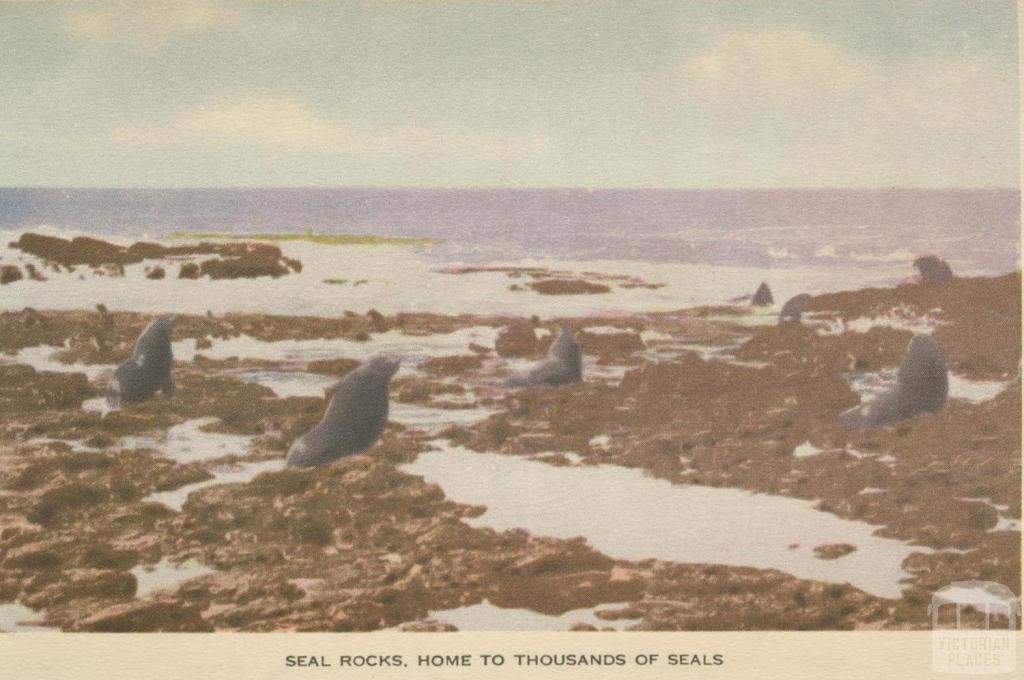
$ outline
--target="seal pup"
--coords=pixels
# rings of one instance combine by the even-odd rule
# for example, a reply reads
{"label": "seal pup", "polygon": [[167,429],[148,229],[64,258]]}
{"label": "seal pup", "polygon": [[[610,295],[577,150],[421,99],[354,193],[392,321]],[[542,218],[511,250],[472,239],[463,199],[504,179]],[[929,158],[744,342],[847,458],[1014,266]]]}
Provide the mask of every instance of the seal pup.
{"label": "seal pup", "polygon": [[379,355],[371,358],[345,375],[334,387],[323,418],[315,427],[293,443],[287,455],[288,466],[309,467],[327,464],[346,456],[361,453],[369,449],[380,437],[388,419],[389,407],[388,389],[390,381],[399,368],[401,361],[398,357]]}
{"label": "seal pup", "polygon": [[568,326],[563,326],[558,336],[551,346],[545,360],[529,370],[509,378],[506,384],[510,387],[545,386],[555,387],[566,384],[579,383],[582,379],[582,349],[573,331]]}
{"label": "seal pup", "polygon": [[933,255],[928,255],[917,258],[912,265],[918,270],[922,283],[942,283],[953,279],[954,275],[951,268],[947,262]]}
{"label": "seal pup", "polygon": [[779,324],[788,322],[795,323],[801,323],[802,313],[806,305],[812,298],[809,294],[798,294],[787,301],[783,306],[779,315]]}
{"label": "seal pup", "polygon": [[173,391],[173,383],[171,373],[173,358],[171,346],[171,335],[173,320],[170,316],[150,321],[137,340],[131,357],[116,369],[108,384],[106,396],[108,408],[117,408],[124,403],[144,401],[160,390],[165,399],[170,399]]}
{"label": "seal pup", "polygon": [[899,368],[895,388],[871,401],[845,411],[839,416],[842,423],[852,428],[863,429],[886,426],[925,413],[936,413],[944,406],[948,393],[948,369],[938,345],[930,335],[918,334],[911,339]]}
{"label": "seal pup", "polygon": [[754,306],[758,306],[762,307],[771,306],[774,302],[773,296],[769,287],[766,282],[762,282],[751,299],[751,304]]}

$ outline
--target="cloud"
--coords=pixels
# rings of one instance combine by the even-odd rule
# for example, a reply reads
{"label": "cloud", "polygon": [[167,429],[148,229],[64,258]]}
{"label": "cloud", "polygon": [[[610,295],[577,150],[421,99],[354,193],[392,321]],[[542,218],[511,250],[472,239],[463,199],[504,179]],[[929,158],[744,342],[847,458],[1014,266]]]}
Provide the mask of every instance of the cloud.
{"label": "cloud", "polygon": [[869,78],[869,66],[854,55],[826,42],[814,34],[796,30],[781,30],[772,32],[733,31],[723,34],[708,48],[690,57],[681,67],[683,77],[690,82],[706,86],[764,94],[810,88],[840,91],[863,85]]}
{"label": "cloud", "polygon": [[823,184],[972,185],[1001,185],[1017,182],[1017,89],[1015,72],[984,56],[893,62],[879,62],[805,30],[727,31],[691,55],[664,77],[670,87],[649,88],[667,126],[696,143],[690,158],[724,183],[805,184],[809,174]]}
{"label": "cloud", "polygon": [[159,0],[154,2],[122,3],[115,5],[76,7],[65,10],[61,16],[61,24],[69,34],[82,40],[101,43],[116,43],[147,47],[158,47],[173,38],[186,35],[206,33],[222,26],[234,23],[237,19],[237,13],[233,9],[217,6],[205,0],[182,0],[176,3]]}
{"label": "cloud", "polygon": [[230,147],[277,153],[308,153],[362,155],[457,154],[483,159],[500,158],[525,158],[545,155],[550,149],[551,139],[542,132],[466,129],[445,125],[434,126],[421,124],[383,125],[350,124],[343,119],[322,115],[298,97],[244,97],[233,99],[223,99],[184,108],[165,123],[120,126],[109,132],[108,141],[118,148],[128,150],[209,147]]}

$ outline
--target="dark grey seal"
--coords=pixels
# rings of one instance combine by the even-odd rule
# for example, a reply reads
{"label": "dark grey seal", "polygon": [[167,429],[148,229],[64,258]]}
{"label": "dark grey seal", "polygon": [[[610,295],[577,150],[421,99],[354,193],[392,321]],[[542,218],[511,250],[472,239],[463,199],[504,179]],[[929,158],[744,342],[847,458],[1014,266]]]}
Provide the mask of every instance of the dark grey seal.
{"label": "dark grey seal", "polygon": [[863,429],[886,426],[925,413],[936,413],[944,406],[948,393],[948,369],[938,345],[931,336],[921,334],[913,337],[909,344],[898,371],[897,382],[893,389],[871,401],[845,411],[840,416],[840,420],[849,427]]}
{"label": "dark grey seal", "polygon": [[805,306],[813,298],[808,294],[798,294],[787,301],[783,306],[779,316],[779,323],[800,323]]}
{"label": "dark grey seal", "polygon": [[333,389],[325,414],[319,423],[291,446],[287,458],[288,466],[310,467],[327,464],[346,456],[361,453],[369,449],[381,435],[388,419],[389,405],[388,390],[390,381],[400,366],[400,359],[386,356],[375,356],[349,372]]}
{"label": "dark grey seal", "polygon": [[173,360],[171,345],[172,318],[165,317],[154,320],[146,327],[137,340],[131,357],[117,368],[108,384],[106,398],[109,407],[116,408],[125,403],[144,401],[160,390],[165,399],[170,399],[173,389],[171,371]]}
{"label": "dark grey seal", "polygon": [[928,255],[917,258],[912,265],[919,271],[923,283],[942,283],[953,279],[954,275],[951,268],[947,262],[933,255]]}
{"label": "dark grey seal", "polygon": [[774,302],[773,296],[769,287],[766,282],[762,282],[751,299],[751,304],[754,306],[759,306],[763,307],[767,306],[771,306]]}
{"label": "dark grey seal", "polygon": [[563,326],[559,335],[551,346],[546,359],[531,369],[508,379],[507,385],[511,387],[544,386],[556,386],[580,382],[582,378],[582,350],[572,330]]}

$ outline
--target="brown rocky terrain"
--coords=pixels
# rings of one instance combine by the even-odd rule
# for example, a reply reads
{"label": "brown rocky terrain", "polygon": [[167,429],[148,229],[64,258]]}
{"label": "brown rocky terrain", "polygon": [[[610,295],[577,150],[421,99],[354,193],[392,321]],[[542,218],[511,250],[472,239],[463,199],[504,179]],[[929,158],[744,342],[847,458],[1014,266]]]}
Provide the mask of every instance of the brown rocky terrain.
{"label": "brown rocky terrain", "polygon": [[[576,453],[579,465],[619,465],[676,483],[738,488],[818,501],[821,510],[878,525],[880,534],[932,549],[909,557],[903,567],[913,576],[900,599],[882,599],[852,587],[799,579],[777,571],[707,564],[617,560],[597,552],[582,539],[564,540],[470,526],[465,521],[487,510],[450,501],[440,488],[398,468],[431,447],[433,434],[392,422],[371,452],[323,468],[265,471],[247,483],[218,484],[192,492],[179,512],[146,497],[212,478],[219,468],[282,458],[291,442],[322,416],[322,398],[282,397],[237,375],[242,366],[291,371],[296,367],[252,358],[176,362],[174,399],[156,399],[107,414],[82,409],[83,401],[103,395],[104,383],[79,372],[40,372],[0,354],[0,599],[37,609],[40,622],[67,630],[306,630],[445,629],[430,613],[483,601],[555,615],[576,608],[613,604],[599,616],[645,630],[926,628],[930,594],[954,580],[992,580],[1020,593],[1020,532],[991,530],[1003,519],[1021,519],[1020,275],[816,296],[807,307],[818,320],[838,321],[890,314],[931,315],[941,321],[934,332],[953,372],[968,379],[1004,381],[1009,387],[987,402],[950,401],[943,411],[878,431],[850,432],[835,417],[858,400],[844,374],[895,367],[912,333],[892,328],[822,333],[810,325],[744,326],[737,308],[682,310],[672,313],[571,320],[592,366],[618,370],[570,387],[509,392],[499,387],[510,359],[541,358],[562,321],[420,314],[346,314],[336,318],[237,315],[176,317],[174,339],[195,338],[208,347],[240,334],[263,340],[342,338],[373,344],[375,334],[393,330],[420,337],[480,324],[502,329],[495,347],[467,346],[461,353],[421,361],[415,373],[395,378],[393,400],[449,408],[452,396],[494,412],[477,424],[448,426],[440,435],[470,449],[569,465],[559,451]],[[0,314],[0,353],[48,344],[62,361],[112,365],[124,359],[149,316],[100,310],[61,312],[30,309]],[[252,446],[211,461],[178,463],[137,439],[197,418],[215,418],[205,429],[252,437]],[[138,580],[132,569],[161,562],[194,561],[214,571],[137,599]],[[354,363],[342,357],[305,366],[307,372],[342,376]],[[828,543],[814,547],[821,560],[841,560],[858,546]],[[823,451],[803,459],[792,453],[804,441]],[[616,332],[587,332],[586,326],[612,326]]]}
{"label": "brown rocky terrain", "polygon": [[[123,274],[124,266],[150,260],[182,259],[210,255],[217,256],[199,263],[186,262],[181,265],[178,278],[196,278],[207,276],[212,279],[265,277],[277,277],[302,270],[302,262],[284,256],[280,248],[271,244],[252,242],[207,242],[170,246],[147,242],[137,242],[127,247],[94,238],[83,236],[67,239],[28,232],[9,246],[43,259],[52,266],[74,270],[75,266],[86,265],[100,272]],[[165,269],[158,266],[148,269],[147,276],[152,279],[164,279]]]}

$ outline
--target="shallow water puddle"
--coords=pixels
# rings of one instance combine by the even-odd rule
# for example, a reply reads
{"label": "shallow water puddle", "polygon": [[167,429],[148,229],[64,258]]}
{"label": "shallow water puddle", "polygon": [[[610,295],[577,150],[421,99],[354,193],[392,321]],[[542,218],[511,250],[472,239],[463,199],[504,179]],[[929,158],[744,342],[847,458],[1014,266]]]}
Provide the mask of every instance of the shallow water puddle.
{"label": "shallow water puddle", "polygon": [[412,372],[419,361],[434,357],[448,356],[468,353],[470,342],[493,349],[498,329],[487,326],[473,326],[448,333],[425,335],[409,335],[396,330],[373,334],[369,340],[361,342],[341,338],[331,339],[264,341],[247,336],[241,336],[228,339],[214,339],[212,348],[197,350],[194,338],[173,343],[174,356],[181,360],[192,361],[198,353],[210,359],[223,360],[233,357],[283,362],[302,365],[315,360],[346,358],[362,361],[375,354],[383,353],[394,354],[403,358],[402,372]]}
{"label": "shallow water puddle", "polygon": [[572,610],[559,615],[548,615],[522,608],[503,608],[495,606],[485,599],[482,603],[448,610],[431,611],[426,618],[454,625],[461,631],[567,631],[574,625],[580,623],[591,625],[599,629],[604,628],[622,629],[635,623],[637,619],[604,620],[596,616],[597,611],[609,608],[608,604],[590,608]]}
{"label": "shallow water puddle", "polygon": [[39,345],[31,347],[23,348],[13,355],[0,354],[0,361],[7,363],[15,363],[29,365],[37,371],[68,373],[83,373],[91,381],[109,374],[117,367],[113,365],[101,364],[63,363],[53,356],[63,348],[47,345]]}
{"label": "shallow water puddle", "polygon": [[973,403],[979,403],[993,399],[1008,387],[1008,383],[1001,381],[975,381],[950,373],[949,380],[949,398],[964,400]]}
{"label": "shallow water puddle", "polygon": [[137,580],[136,598],[142,599],[157,591],[174,590],[182,583],[193,578],[215,572],[216,570],[191,560],[176,564],[165,559],[153,565],[137,565],[130,570]]}
{"label": "shallow water puddle", "polygon": [[201,489],[221,484],[249,482],[259,474],[283,469],[285,465],[284,459],[232,464],[218,466],[208,471],[214,474],[214,478],[187,485],[173,490],[157,492],[146,497],[142,501],[160,503],[176,511],[181,511],[190,494]]}
{"label": "shallow water puddle", "polygon": [[493,411],[481,407],[449,409],[438,408],[416,404],[409,404],[392,401],[389,406],[389,420],[400,424],[429,432],[438,432],[451,425],[469,425],[482,421],[491,415]]}
{"label": "shallow water puddle", "polygon": [[[562,538],[585,537],[594,548],[614,558],[634,560],[653,558],[677,562],[720,564],[779,570],[800,578],[839,583],[848,582],[866,592],[889,598],[900,597],[900,580],[909,576],[900,565],[909,554],[929,550],[873,534],[877,527],[816,510],[812,501],[755,493],[737,489],[679,485],[645,476],[640,470],[611,466],[559,467],[510,456],[477,453],[442,443],[443,449],[424,453],[401,469],[440,485],[448,497],[459,503],[487,506],[486,513],[467,522],[500,530],[522,528],[535,535]],[[815,545],[849,542],[858,549],[837,560],[820,560],[813,555]]]}
{"label": "shallow water puddle", "polygon": [[808,441],[806,441],[794,448],[793,455],[797,458],[805,458],[815,456],[825,451],[813,445]]}
{"label": "shallow water puddle", "polygon": [[103,449],[85,444],[83,440],[77,440],[39,437],[30,439],[25,443],[41,445],[52,444],[64,444],[68,445],[73,453],[97,452]]}
{"label": "shallow water puddle", "polygon": [[[993,399],[1008,387],[1008,383],[1001,381],[981,381],[973,380],[954,374],[950,372],[948,398],[973,403],[980,403]],[[877,372],[851,373],[846,374],[846,378],[852,389],[865,401],[880,395],[892,389],[896,383],[897,369],[889,369]]]}
{"label": "shallow water puddle", "polygon": [[181,463],[186,463],[218,458],[233,454],[238,455],[247,453],[253,437],[205,431],[203,428],[218,422],[216,418],[209,417],[185,421],[168,429],[162,436],[130,436],[122,438],[120,444],[122,448],[148,448],[156,450],[166,457]]}
{"label": "shallow water puddle", "polygon": [[249,371],[233,374],[239,379],[266,387],[272,390],[276,396],[281,398],[296,397],[311,397],[324,398],[325,390],[334,386],[342,378],[338,376],[329,376],[297,371]]}
{"label": "shallow water puddle", "polygon": [[989,530],[988,533],[991,533],[999,531],[1011,531],[1022,532],[1022,521],[1019,519],[1011,518],[999,515],[996,526]]}
{"label": "shallow water puddle", "polygon": [[83,411],[88,412],[99,413],[103,416],[106,416],[112,410],[108,405],[106,397],[99,397],[86,400],[83,401],[81,407]]}
{"label": "shallow water puddle", "polygon": [[41,613],[33,610],[18,603],[2,603],[0,607],[0,632],[7,633],[30,632],[55,632],[57,629],[35,625],[30,622],[41,618]]}
{"label": "shallow water puddle", "polygon": [[889,315],[885,316],[868,318],[862,317],[850,320],[841,326],[841,331],[851,331],[863,334],[876,327],[885,327],[897,330],[904,330],[916,334],[932,334],[936,328],[942,324],[940,320],[930,317],[903,317]]}

